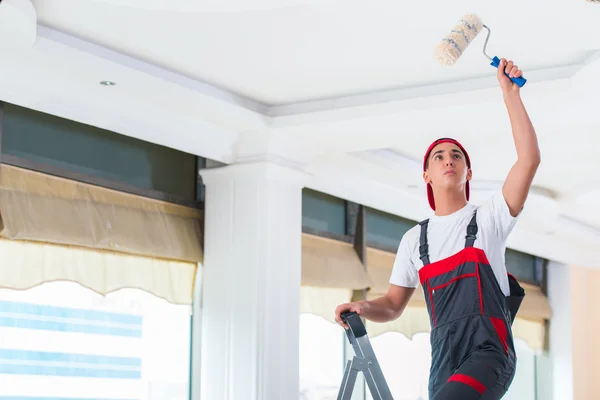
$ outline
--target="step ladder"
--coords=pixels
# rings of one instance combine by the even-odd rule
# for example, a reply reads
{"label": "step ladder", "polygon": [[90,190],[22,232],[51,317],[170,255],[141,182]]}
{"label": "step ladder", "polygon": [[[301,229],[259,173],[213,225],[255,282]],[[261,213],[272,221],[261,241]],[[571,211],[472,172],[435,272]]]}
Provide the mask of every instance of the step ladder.
{"label": "step ladder", "polygon": [[354,312],[348,312],[341,315],[342,320],[350,327],[346,331],[349,342],[352,344],[355,354],[352,360],[348,360],[337,400],[351,400],[352,394],[358,373],[362,372],[374,400],[393,400],[391,393],[367,335],[366,329],[359,315]]}

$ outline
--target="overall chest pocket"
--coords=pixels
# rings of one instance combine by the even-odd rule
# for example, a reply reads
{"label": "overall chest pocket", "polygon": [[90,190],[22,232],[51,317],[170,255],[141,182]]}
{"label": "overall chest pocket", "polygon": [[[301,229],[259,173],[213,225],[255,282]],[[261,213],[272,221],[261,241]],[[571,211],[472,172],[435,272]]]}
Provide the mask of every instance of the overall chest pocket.
{"label": "overall chest pocket", "polygon": [[472,273],[457,274],[449,276],[445,279],[430,279],[427,286],[428,292],[427,294],[434,326],[438,326],[465,316],[482,313],[483,306],[482,301],[480,279],[479,275],[476,271]]}

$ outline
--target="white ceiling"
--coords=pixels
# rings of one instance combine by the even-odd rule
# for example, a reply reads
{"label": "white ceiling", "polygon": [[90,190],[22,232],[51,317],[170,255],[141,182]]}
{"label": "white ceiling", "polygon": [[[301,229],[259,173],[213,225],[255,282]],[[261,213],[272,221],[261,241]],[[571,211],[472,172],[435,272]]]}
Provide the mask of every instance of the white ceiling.
{"label": "white ceiling", "polygon": [[[580,62],[589,51],[600,48],[600,38],[597,34],[598,13],[589,12],[591,6],[583,1],[569,2],[555,0],[547,2],[512,0],[494,3],[461,0],[405,3],[391,0],[361,1],[357,0],[287,1],[285,8],[270,0],[176,1],[169,9],[159,10],[170,1],[120,0],[105,1],[65,0],[39,0],[34,2],[42,23],[196,79],[208,82],[267,104],[278,104],[394,88],[418,86],[489,74],[489,67],[481,51],[484,39],[482,34],[457,66],[450,68],[441,67],[433,58],[433,48],[465,12],[479,13],[492,30],[489,52],[502,51],[504,56],[515,58],[529,70]],[[223,12],[175,12],[177,6],[184,10],[213,10],[220,2]],[[564,22],[570,29],[557,29]],[[254,8],[243,3],[256,4]]]}
{"label": "white ceiling", "polygon": [[[480,201],[501,183],[515,159],[510,126],[491,66],[481,52],[485,37],[481,33],[454,67],[436,65],[432,49],[464,13],[477,13],[492,30],[487,53],[516,59],[529,81],[521,92],[539,136],[543,159],[528,206],[509,246],[565,262],[597,267],[593,247],[600,245],[600,213],[595,206],[600,199],[599,157],[600,134],[600,6],[579,0],[481,2],[473,0],[419,2],[314,0],[32,0],[37,13],[37,40],[32,49],[3,53],[0,68],[0,99],[229,163],[269,157],[303,168],[313,176],[309,186],[410,218],[419,219],[428,215],[420,173],[419,161],[426,146],[438,136],[455,136],[469,149],[474,165],[474,201]],[[105,87],[97,84],[102,80],[116,81],[117,86]]]}

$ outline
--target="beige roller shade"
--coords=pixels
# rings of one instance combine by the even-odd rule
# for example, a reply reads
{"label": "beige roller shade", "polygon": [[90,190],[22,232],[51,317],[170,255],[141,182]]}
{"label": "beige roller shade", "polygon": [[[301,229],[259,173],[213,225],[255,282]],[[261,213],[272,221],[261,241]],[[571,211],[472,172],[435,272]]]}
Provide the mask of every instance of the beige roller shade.
{"label": "beige roller shade", "polygon": [[[395,254],[372,248],[367,248],[367,262],[368,266],[367,271],[373,282],[373,285],[369,291],[368,298],[374,298],[382,296],[386,294],[390,285],[389,281],[395,260]],[[421,287],[419,285],[412,296],[408,306],[411,307],[426,307],[424,296]]]}
{"label": "beige roller shade", "polygon": [[123,252],[130,254],[196,263],[202,262],[202,213],[198,210],[120,192],[7,165],[0,165],[0,236],[11,239],[35,241]]}
{"label": "beige roller shade", "polygon": [[0,287],[19,290],[27,289],[46,282],[59,281],[72,281],[103,295],[124,288],[137,288],[151,293],[172,303],[190,305],[192,301],[194,281],[198,263],[192,263],[145,257],[124,253],[45,243],[0,239]]}
{"label": "beige roller shade", "polygon": [[335,310],[338,305],[349,302],[352,296],[352,289],[316,287],[308,286],[301,286],[300,305],[300,313],[305,313],[317,315],[322,317],[330,322],[335,323]]}
{"label": "beige roller shade", "polygon": [[356,252],[351,244],[331,239],[302,233],[302,286],[333,288],[353,289],[354,290],[363,289],[371,286],[371,280],[367,274]]}
{"label": "beige roller shade", "polygon": [[359,290],[371,286],[371,280],[364,268],[356,252],[351,244],[323,237],[302,233],[302,283],[300,303],[300,312],[314,314],[322,317],[331,322],[335,322],[334,317],[334,312],[337,305],[351,301],[353,290]]}
{"label": "beige roller shade", "polygon": [[535,350],[541,350],[545,349],[546,337],[546,331],[544,322],[528,320],[523,318],[517,317],[512,326],[513,335],[515,338],[519,338],[525,341],[529,347]]}
{"label": "beige roller shade", "polygon": [[533,321],[539,321],[550,320],[552,316],[551,306],[547,297],[543,293],[539,287],[521,282],[520,284],[524,289],[526,294],[524,298],[518,313],[518,318]]}
{"label": "beige roller shade", "polygon": [[[410,338],[416,333],[429,332],[430,328],[429,318],[422,289],[419,285],[416,289],[401,317],[396,320],[385,323],[375,323],[368,320],[365,324],[370,336],[375,337],[387,332],[399,332]],[[373,285],[366,298],[370,300],[380,297],[386,294],[390,285],[389,281],[396,255],[392,253],[372,248],[367,248],[367,256],[368,272],[373,281]]]}

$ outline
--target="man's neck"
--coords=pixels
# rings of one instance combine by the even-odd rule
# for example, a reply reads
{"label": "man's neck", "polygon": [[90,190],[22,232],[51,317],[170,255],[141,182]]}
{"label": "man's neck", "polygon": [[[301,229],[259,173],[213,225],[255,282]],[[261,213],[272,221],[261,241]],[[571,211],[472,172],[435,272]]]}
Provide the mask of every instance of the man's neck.
{"label": "man's neck", "polygon": [[435,198],[435,203],[436,207],[435,216],[446,216],[454,213],[465,207],[467,204],[467,202],[464,191],[456,192],[458,191],[442,191],[442,192],[434,194]]}

